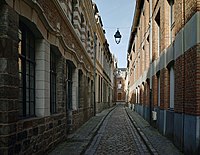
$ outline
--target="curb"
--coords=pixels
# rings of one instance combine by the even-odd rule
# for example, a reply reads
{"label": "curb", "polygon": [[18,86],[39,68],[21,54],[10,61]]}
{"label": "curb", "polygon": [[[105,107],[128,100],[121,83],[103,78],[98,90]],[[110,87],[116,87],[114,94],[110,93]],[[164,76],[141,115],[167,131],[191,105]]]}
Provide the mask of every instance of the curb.
{"label": "curb", "polygon": [[158,155],[158,153],[154,147],[152,145],[148,139],[137,124],[129,114],[127,110],[127,108],[125,108],[127,114],[132,123],[136,129],[142,139],[144,143],[147,147],[151,154],[152,155]]}

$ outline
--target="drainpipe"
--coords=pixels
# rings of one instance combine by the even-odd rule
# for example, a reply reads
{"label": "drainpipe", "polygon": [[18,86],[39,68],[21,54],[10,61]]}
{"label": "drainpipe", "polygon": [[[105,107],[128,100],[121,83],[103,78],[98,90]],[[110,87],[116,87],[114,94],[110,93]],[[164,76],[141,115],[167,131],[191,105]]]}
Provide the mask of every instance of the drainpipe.
{"label": "drainpipe", "polygon": [[150,117],[149,115],[150,119],[150,125],[151,123],[151,118],[152,120],[151,116],[152,118],[152,66],[153,68],[152,63],[152,15],[153,17],[152,12],[152,0],[150,0],[150,30],[149,28],[150,34],[150,41],[149,50],[150,54],[149,52],[150,58]]}

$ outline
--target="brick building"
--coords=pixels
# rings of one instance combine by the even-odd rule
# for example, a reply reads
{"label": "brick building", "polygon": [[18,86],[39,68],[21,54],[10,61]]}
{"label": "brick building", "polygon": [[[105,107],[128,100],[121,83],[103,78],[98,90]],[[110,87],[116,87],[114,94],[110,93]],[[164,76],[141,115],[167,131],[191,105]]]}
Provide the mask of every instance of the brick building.
{"label": "brick building", "polygon": [[128,53],[129,83],[129,101],[135,105],[135,110],[160,131],[164,135],[173,141],[176,146],[186,154],[200,154],[200,86],[200,76],[199,72],[200,68],[200,57],[199,53],[200,47],[200,0],[137,0],[136,3],[134,18],[129,43]]}
{"label": "brick building", "polygon": [[[112,79],[113,69],[113,63],[109,47],[104,35],[102,26],[98,21],[99,17],[95,4],[90,0],[53,0],[49,1],[45,0],[1,0],[0,3],[0,154],[41,154],[51,149],[60,142],[65,139],[67,134],[74,131],[90,118],[94,115],[94,107],[98,108],[94,101],[94,88],[99,90],[99,86],[109,92],[113,89]],[[98,53],[105,61],[98,62],[98,69],[94,70],[96,59],[94,59],[95,53]],[[94,79],[98,83],[94,75],[94,71],[101,76],[101,81],[100,85],[94,85]],[[105,96],[108,106],[104,106],[102,109],[112,105],[112,95]],[[96,47],[97,42],[101,44],[102,49],[101,54],[97,52]],[[100,92],[96,92],[97,97]]]}
{"label": "brick building", "polygon": [[114,101],[117,103],[124,103],[126,99],[126,95],[125,86],[126,82],[125,78],[126,74],[126,68],[117,68],[115,74],[115,94]]}

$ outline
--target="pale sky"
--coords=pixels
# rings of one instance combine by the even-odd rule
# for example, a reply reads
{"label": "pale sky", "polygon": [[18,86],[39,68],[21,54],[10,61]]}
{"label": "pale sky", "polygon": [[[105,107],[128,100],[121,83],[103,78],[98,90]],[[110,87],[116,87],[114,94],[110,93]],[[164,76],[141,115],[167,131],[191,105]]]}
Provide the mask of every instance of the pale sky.
{"label": "pale sky", "polygon": [[[117,58],[118,60],[118,67],[121,68],[125,68],[127,65],[127,60],[126,62],[128,45],[130,34],[130,32],[132,24],[134,14],[135,4],[135,0],[93,0],[97,5],[103,24],[103,28],[105,29],[106,33],[107,34],[105,34],[109,44],[110,50]],[[120,44],[116,44],[114,39],[114,35],[117,30],[118,27],[122,37]]]}

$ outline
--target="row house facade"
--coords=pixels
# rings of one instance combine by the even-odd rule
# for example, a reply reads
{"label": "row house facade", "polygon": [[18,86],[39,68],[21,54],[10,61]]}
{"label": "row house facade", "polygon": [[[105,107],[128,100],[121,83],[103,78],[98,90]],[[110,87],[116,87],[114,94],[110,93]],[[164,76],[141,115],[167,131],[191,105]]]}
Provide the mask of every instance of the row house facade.
{"label": "row house facade", "polygon": [[131,31],[128,50],[127,66],[129,71],[127,75],[129,92],[128,97],[128,101],[131,107],[141,115],[155,127],[164,135],[170,139],[185,154],[200,154],[200,67],[200,11],[200,0],[137,0],[136,3],[134,18]]}
{"label": "row house facade", "polygon": [[96,84],[95,82],[96,87],[95,91],[96,111],[97,113],[102,111],[104,109],[109,107],[113,105],[113,95],[114,75],[113,77],[114,71],[114,67],[115,69],[114,62],[114,57],[110,51],[108,42],[107,41],[105,37],[105,31],[106,30],[102,29],[103,25],[101,17],[99,14],[99,12],[97,7],[94,3],[95,12],[95,16],[97,24],[96,25],[96,35],[97,39],[96,44],[96,57],[95,62],[96,74],[95,78]]}
{"label": "row house facade", "polygon": [[[101,110],[112,105],[112,95],[108,96],[108,92],[112,92],[113,86],[113,80],[111,79],[113,74],[113,62],[102,26],[98,21],[100,17],[98,14],[96,6],[91,0],[33,0],[1,0],[0,3],[0,154],[41,154],[53,148],[67,137],[67,134],[74,131],[95,114],[99,106],[104,102],[109,106],[102,106]],[[94,96],[101,96],[100,93],[104,93],[103,88],[106,91],[105,98],[96,105],[97,100]],[[100,53],[98,53],[97,43],[100,44]],[[98,79],[100,79],[100,85]]]}

